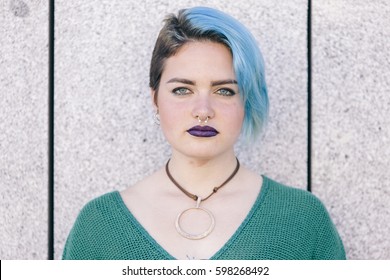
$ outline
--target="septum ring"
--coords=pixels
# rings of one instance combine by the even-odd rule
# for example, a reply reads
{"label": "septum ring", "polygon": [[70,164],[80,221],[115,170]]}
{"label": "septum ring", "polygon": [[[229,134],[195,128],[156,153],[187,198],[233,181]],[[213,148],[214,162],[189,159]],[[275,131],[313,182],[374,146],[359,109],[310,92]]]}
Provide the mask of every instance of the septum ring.
{"label": "septum ring", "polygon": [[197,117],[199,123],[200,123],[204,122],[206,125],[207,121],[208,123],[209,117],[208,115],[204,121],[202,120],[201,119],[198,115]]}

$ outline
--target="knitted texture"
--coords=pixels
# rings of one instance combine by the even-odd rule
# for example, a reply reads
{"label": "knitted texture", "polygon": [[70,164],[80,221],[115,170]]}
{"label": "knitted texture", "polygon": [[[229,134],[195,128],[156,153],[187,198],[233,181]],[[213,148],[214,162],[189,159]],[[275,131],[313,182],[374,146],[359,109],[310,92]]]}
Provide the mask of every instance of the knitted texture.
{"label": "knitted texture", "polygon": [[[344,247],[335,227],[331,220],[327,211],[321,202],[309,192],[285,186],[263,176],[263,183],[261,191],[246,218],[231,238],[211,259],[247,259],[298,260],[321,259],[346,259]],[[96,198],[87,204],[81,211],[68,237],[63,254],[63,259],[102,259],[106,260],[117,259],[137,259],[144,260],[175,259],[151,237],[130,212],[124,203],[119,193],[115,191]]]}

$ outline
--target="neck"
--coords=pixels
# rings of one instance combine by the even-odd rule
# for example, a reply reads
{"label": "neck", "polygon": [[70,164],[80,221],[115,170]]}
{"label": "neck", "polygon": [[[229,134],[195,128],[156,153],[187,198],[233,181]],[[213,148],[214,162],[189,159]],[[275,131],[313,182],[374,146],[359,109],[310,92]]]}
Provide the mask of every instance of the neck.
{"label": "neck", "polygon": [[173,155],[169,163],[169,172],[176,182],[183,188],[190,193],[204,198],[211,194],[215,187],[219,186],[230,176],[237,166],[237,160],[233,153],[228,155],[217,157],[210,159],[199,159],[187,158]]}

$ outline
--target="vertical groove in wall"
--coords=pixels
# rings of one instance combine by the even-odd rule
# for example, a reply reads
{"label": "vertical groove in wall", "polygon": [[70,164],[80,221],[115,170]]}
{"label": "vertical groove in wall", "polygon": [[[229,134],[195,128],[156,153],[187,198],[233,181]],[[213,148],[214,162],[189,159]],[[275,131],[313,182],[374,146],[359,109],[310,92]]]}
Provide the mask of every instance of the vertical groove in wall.
{"label": "vertical groove in wall", "polygon": [[48,121],[49,125],[48,132],[48,177],[48,259],[53,261],[54,257],[54,41],[55,37],[54,14],[54,0],[49,0],[49,48],[48,52],[49,56],[48,63],[49,63],[48,70],[49,68],[48,79]]}
{"label": "vertical groove in wall", "polygon": [[307,190],[311,192],[312,190],[312,131],[312,47],[311,43],[312,39],[312,5],[311,0],[308,0],[307,21],[307,69],[308,76],[307,85],[308,100],[307,105],[308,106],[307,113],[308,111],[307,120],[307,126],[308,130],[307,132],[308,136],[307,157]]}

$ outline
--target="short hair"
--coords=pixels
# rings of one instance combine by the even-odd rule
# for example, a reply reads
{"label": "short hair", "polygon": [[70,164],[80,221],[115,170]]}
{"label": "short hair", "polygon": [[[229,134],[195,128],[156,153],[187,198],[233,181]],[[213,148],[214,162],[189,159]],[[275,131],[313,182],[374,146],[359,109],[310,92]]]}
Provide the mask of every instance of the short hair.
{"label": "short hair", "polygon": [[167,16],[164,21],[165,23],[156,41],[151,60],[150,75],[150,79],[149,86],[158,94],[159,85],[165,62],[168,58],[176,54],[181,47],[188,42],[199,41],[208,41],[220,43],[224,45],[231,51],[233,62],[233,66],[237,81],[240,96],[243,102],[245,114],[243,124],[242,133],[245,138],[254,140],[264,129],[268,118],[269,104],[264,69],[264,61],[258,45],[254,37],[246,27],[228,14],[212,8],[206,7],[192,7],[194,8],[184,9],[179,11],[177,16],[172,14]]}

